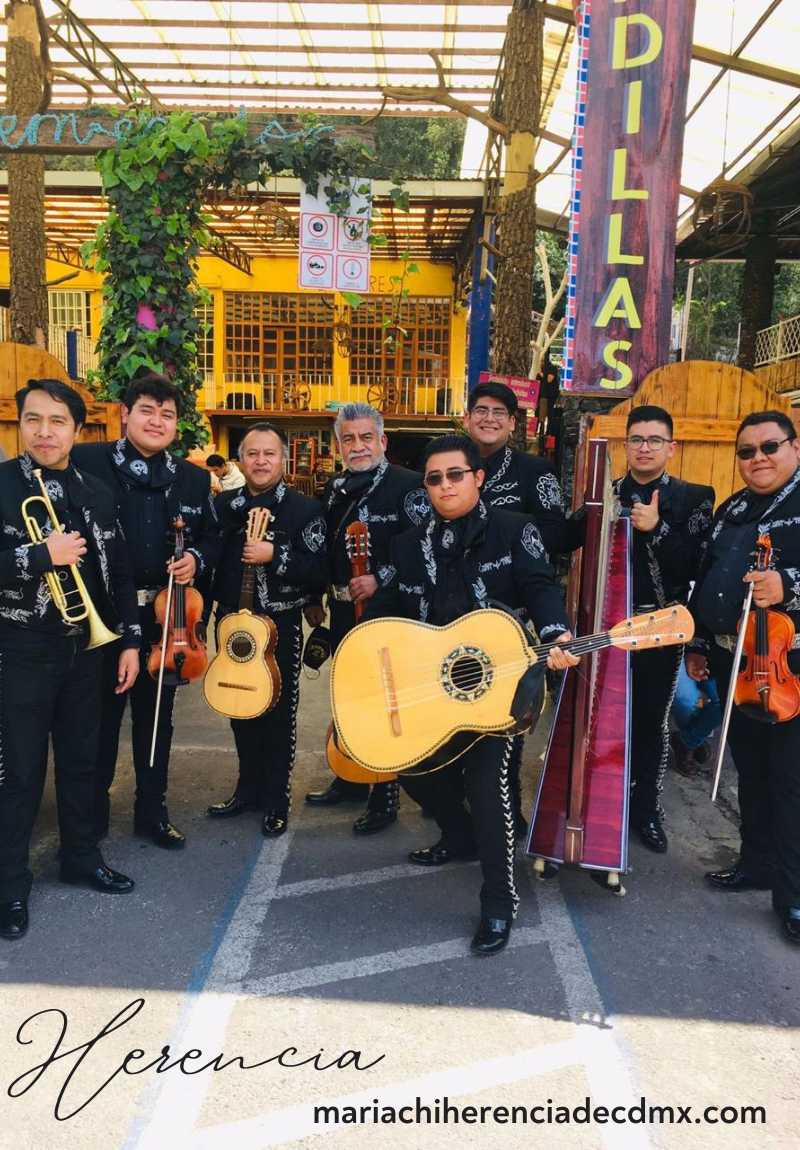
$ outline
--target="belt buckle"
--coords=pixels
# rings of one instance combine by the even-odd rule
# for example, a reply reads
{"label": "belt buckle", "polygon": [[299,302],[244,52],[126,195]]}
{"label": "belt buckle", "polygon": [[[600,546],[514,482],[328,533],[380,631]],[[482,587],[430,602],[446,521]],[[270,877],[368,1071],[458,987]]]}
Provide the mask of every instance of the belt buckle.
{"label": "belt buckle", "polygon": [[138,607],[144,607],[153,603],[158,594],[158,590],[144,588],[146,589],[137,589],[136,594]]}
{"label": "belt buckle", "polygon": [[348,586],[332,585],[331,590],[335,601],[342,602],[352,602],[352,597]]}

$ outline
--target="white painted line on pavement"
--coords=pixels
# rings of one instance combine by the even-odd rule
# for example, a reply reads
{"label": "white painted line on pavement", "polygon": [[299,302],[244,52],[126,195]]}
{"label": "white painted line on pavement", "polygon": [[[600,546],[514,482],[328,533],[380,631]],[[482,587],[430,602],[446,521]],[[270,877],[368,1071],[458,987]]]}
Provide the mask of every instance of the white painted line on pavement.
{"label": "white painted line on pavement", "polygon": [[[243,989],[247,994],[266,996],[288,993],[295,990],[319,986],[456,959],[468,958],[475,962],[469,951],[467,938],[462,937],[437,943],[399,949],[359,957],[352,960],[314,966],[280,973],[261,979],[247,981]],[[546,943],[547,939],[540,928],[521,928],[512,932],[508,945],[508,949]]]}
{"label": "white painted line on pavement", "polygon": [[[412,864],[397,864],[397,865],[366,871],[351,872],[333,877],[307,880],[284,884],[275,893],[275,899],[285,899],[341,889],[350,889],[354,887],[409,878],[416,878],[437,873],[440,868],[419,866]],[[462,866],[476,867],[478,863],[461,863]]]}
{"label": "white painted line on pavement", "polygon": [[[257,1150],[296,1141],[309,1136],[331,1134],[337,1130],[354,1128],[352,1123],[342,1125],[314,1123],[313,1106],[372,1106],[376,1096],[381,1106],[413,1105],[418,1095],[424,1104],[432,1106],[435,1099],[447,1096],[449,1100],[484,1092],[489,1088],[516,1083],[580,1063],[585,1050],[583,1043],[570,1039],[563,1042],[518,1051],[513,1054],[454,1067],[397,1083],[344,1096],[308,1102],[282,1111],[272,1111],[253,1118],[208,1127],[195,1133],[184,1150],[217,1150],[225,1146],[235,1146],[237,1150]],[[436,1135],[444,1126],[422,1124],[406,1127],[410,1135],[409,1144],[436,1146]],[[379,1136],[381,1130],[392,1128],[367,1123],[360,1127],[367,1137]],[[530,1106],[542,1103],[543,1099],[531,1097]],[[533,1131],[542,1132],[543,1126],[532,1126]],[[496,1105],[504,1104],[498,1099]]]}

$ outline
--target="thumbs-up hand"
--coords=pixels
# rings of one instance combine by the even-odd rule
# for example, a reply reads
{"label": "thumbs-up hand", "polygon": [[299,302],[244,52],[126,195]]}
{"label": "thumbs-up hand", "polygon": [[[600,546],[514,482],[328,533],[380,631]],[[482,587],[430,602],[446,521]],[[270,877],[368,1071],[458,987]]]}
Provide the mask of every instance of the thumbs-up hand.
{"label": "thumbs-up hand", "polygon": [[650,533],[657,527],[659,520],[659,492],[657,488],[653,493],[651,502],[647,504],[640,501],[633,504],[630,519],[635,530]]}

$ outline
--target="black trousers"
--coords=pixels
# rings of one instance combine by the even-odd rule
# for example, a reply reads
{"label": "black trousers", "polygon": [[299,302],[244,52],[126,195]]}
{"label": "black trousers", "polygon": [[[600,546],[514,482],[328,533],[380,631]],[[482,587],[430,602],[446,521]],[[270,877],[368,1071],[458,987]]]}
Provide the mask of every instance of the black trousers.
{"label": "black trousers", "polygon": [[147,661],[152,643],[160,638],[160,626],[156,623],[152,604],[139,609],[139,621],[142,628],[141,665],[139,674],[132,688],[124,694],[116,695],[118,653],[117,644],[105,648],[102,712],[97,760],[96,785],[96,814],[98,833],[102,836],[107,832],[110,808],[109,791],[114,779],[118,755],[121,724],[127,704],[131,706],[133,762],[136,780],[135,816],[147,823],[154,823],[167,818],[166,797],[168,782],[168,768],[173,731],[172,719],[176,687],[163,686],[153,769],[149,765],[150,753],[157,698],[157,682],[147,672]]}
{"label": "black trousers", "polygon": [[[734,705],[727,740],[738,775],[738,795],[740,811],[741,859],[743,867],[755,877],[772,882],[774,907],[780,912],[800,906],[800,717],[788,722],[771,725],[748,718]],[[717,683],[723,704],[732,669],[732,654],[713,644],[710,653],[710,670]]]}
{"label": "black trousers", "polygon": [[[239,761],[239,775],[236,791],[246,801],[255,803],[266,810],[287,814],[290,806],[290,783],[296,748],[296,717],[298,705],[302,647],[302,630],[301,615],[298,611],[272,617],[278,629],[276,659],[282,682],[280,697],[274,708],[251,720],[231,720]],[[218,612],[217,623],[225,614]]]}
{"label": "black trousers", "polygon": [[49,740],[52,735],[62,864],[79,873],[90,873],[102,864],[94,820],[94,776],[100,712],[102,652],[82,650],[83,640],[58,636],[44,637],[21,631],[19,636],[0,637],[0,902],[27,899],[33,882],[28,860],[30,841],[45,782]]}
{"label": "black trousers", "polygon": [[669,752],[669,715],[677,683],[678,672],[683,654],[683,647],[670,647],[631,654],[632,709],[631,756],[632,793],[631,818],[635,821],[644,821],[660,812],[660,798]]}
{"label": "black trousers", "polygon": [[[452,764],[426,775],[414,776],[403,773],[400,777],[401,786],[413,799],[432,813],[442,833],[442,841],[457,852],[478,848],[483,880],[480,895],[482,916],[509,919],[515,916],[519,900],[514,883],[514,859],[515,837],[509,766],[514,738],[484,737]],[[464,795],[469,803],[469,811],[465,808]]]}
{"label": "black trousers", "polygon": [[[380,813],[391,813],[397,809],[399,802],[399,787],[397,782],[378,783],[371,786],[337,779],[336,784],[339,790],[355,798],[363,795],[367,800],[367,810]],[[355,625],[355,616],[353,604],[346,602],[341,602],[329,599],[330,613],[331,651],[332,655],[344,637]]]}

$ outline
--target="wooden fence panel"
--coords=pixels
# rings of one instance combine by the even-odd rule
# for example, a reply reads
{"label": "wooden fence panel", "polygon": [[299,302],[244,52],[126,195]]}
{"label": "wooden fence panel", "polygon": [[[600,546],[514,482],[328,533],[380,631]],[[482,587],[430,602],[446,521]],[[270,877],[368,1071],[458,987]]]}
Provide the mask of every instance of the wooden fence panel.
{"label": "wooden fence panel", "polygon": [[660,406],[672,413],[678,447],[669,466],[670,473],[692,482],[713,485],[719,502],[742,485],[735,463],[734,446],[736,430],[742,418],[753,411],[769,409],[783,410],[792,415],[800,432],[800,413],[792,409],[788,400],[774,392],[752,373],[729,364],[712,361],[686,361],[657,369],[648,376],[634,398],[618,405],[607,415],[590,417],[589,438],[608,438],[614,475],[623,475],[626,466],[623,442],[627,417],[633,407],[649,404]]}
{"label": "wooden fence panel", "polygon": [[31,378],[56,378],[69,385],[83,397],[87,407],[87,421],[80,435],[81,441],[102,441],[119,438],[121,434],[120,405],[113,403],[99,403],[88,389],[69,378],[63,365],[53,356],[40,348],[9,342],[0,342],[0,447],[9,458],[15,456],[20,450],[17,415],[14,395]]}

